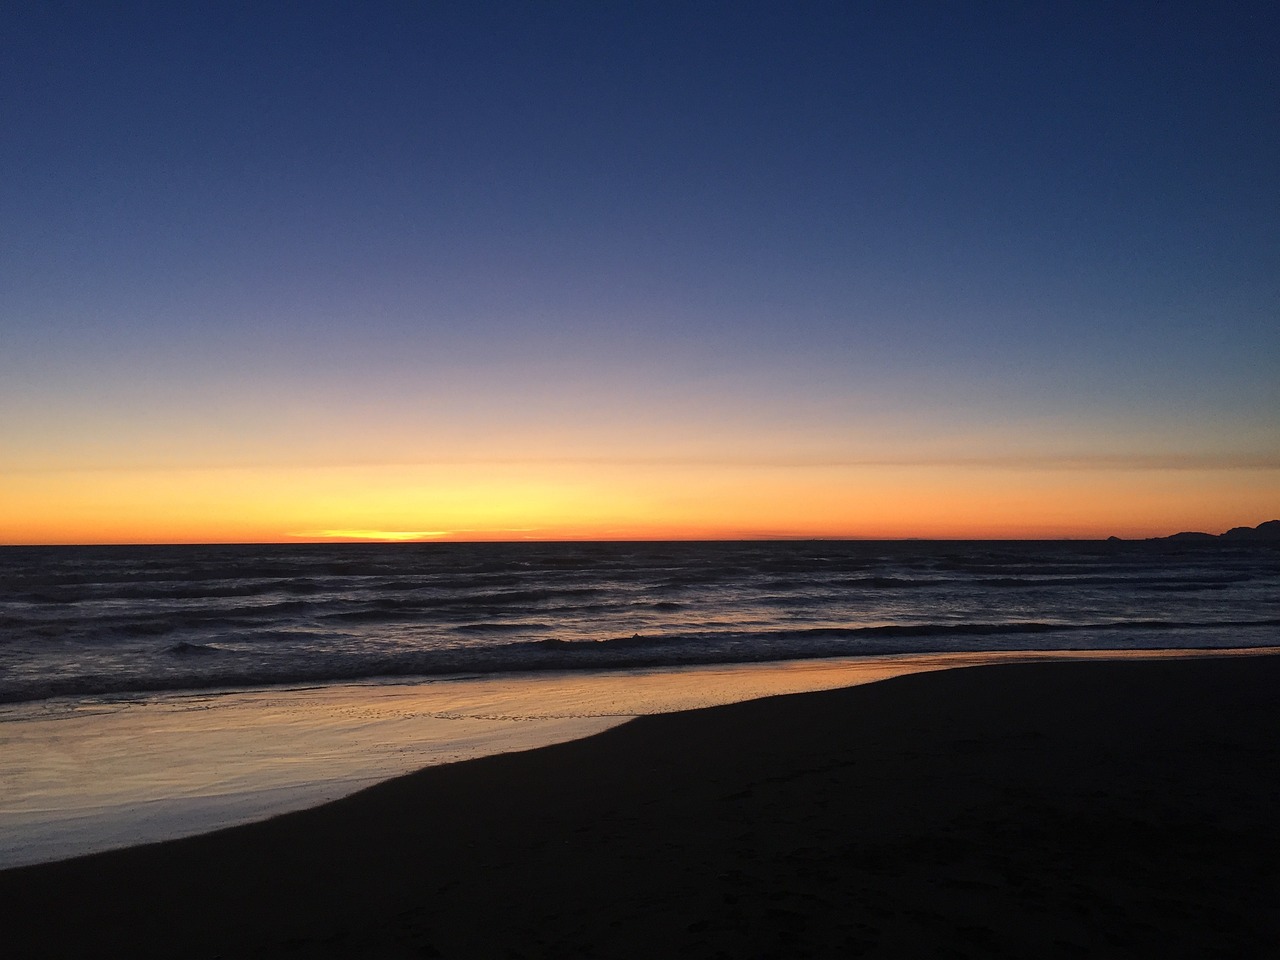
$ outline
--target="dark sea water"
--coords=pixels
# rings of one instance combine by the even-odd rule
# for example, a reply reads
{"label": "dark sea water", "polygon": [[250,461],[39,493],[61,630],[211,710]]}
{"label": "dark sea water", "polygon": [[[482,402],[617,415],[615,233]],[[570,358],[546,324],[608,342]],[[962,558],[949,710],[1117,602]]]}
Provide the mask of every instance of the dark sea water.
{"label": "dark sea water", "polygon": [[1211,648],[1280,645],[1280,549],[1268,544],[1144,542],[822,542],[425,544],[0,548],[0,702],[363,678],[700,664],[921,652],[1052,649]]}

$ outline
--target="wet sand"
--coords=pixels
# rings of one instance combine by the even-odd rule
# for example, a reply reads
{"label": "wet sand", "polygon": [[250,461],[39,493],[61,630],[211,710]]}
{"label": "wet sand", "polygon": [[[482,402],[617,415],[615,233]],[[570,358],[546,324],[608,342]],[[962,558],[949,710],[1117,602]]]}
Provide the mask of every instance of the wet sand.
{"label": "wet sand", "polygon": [[586,740],[426,769],[320,807],[200,837],[0,873],[0,928],[11,956],[302,957],[416,957],[1273,956],[1280,931],[1280,656],[1215,659],[1018,663],[924,673],[845,690],[785,696],[698,711],[639,718]]}
{"label": "wet sand", "polygon": [[[580,739],[640,715],[688,710],[783,694],[846,687],[909,673],[1012,660],[1187,656],[1186,650],[939,653],[608,671],[550,672],[136,695],[122,701],[69,698],[0,707],[0,870],[199,834],[315,806],[424,767]],[[1217,657],[1255,652],[1238,649],[1214,651]]]}

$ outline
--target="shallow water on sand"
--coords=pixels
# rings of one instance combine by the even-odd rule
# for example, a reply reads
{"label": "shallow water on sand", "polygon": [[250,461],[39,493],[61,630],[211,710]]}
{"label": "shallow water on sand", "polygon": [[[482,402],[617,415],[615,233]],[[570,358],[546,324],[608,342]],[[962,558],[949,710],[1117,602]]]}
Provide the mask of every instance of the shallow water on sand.
{"label": "shallow water on sand", "polygon": [[1103,656],[1178,656],[1182,651],[932,654],[708,667],[464,677],[409,683],[371,683],[142,696],[124,700],[55,700],[0,709],[0,867],[15,866],[203,832],[314,805],[423,766],[536,747],[594,734],[636,715],[692,709],[774,695],[837,688],[915,672],[1009,660]]}

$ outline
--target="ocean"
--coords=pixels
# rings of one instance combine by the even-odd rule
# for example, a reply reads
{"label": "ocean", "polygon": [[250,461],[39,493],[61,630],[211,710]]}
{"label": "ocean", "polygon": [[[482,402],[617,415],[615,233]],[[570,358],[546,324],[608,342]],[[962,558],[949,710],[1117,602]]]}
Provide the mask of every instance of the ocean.
{"label": "ocean", "polygon": [[29,702],[58,697],[103,698],[137,693],[405,677],[601,670],[935,652],[1247,647],[1280,641],[1280,549],[1268,544],[1143,542],[946,542],[778,541],[637,543],[433,543],[234,546],[14,547],[0,549],[0,702]]}
{"label": "ocean", "polygon": [[909,673],[1012,659],[1091,656],[1280,646],[1280,549],[1264,543],[1106,542],[813,542],[401,544],[0,548],[0,868],[189,835],[314,805],[421,767],[589,736],[636,716],[869,682]]}

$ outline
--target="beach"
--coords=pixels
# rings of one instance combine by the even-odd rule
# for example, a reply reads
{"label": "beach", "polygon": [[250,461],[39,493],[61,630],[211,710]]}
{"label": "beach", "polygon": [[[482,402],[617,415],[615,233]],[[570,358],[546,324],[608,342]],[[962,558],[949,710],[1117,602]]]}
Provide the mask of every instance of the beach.
{"label": "beach", "polygon": [[13,956],[345,957],[1270,956],[1279,940],[1280,657],[1258,655],[1226,658],[1013,663],[922,673],[857,687],[639,718],[586,739],[425,769],[318,807],[207,835],[0,872],[0,918]]}

